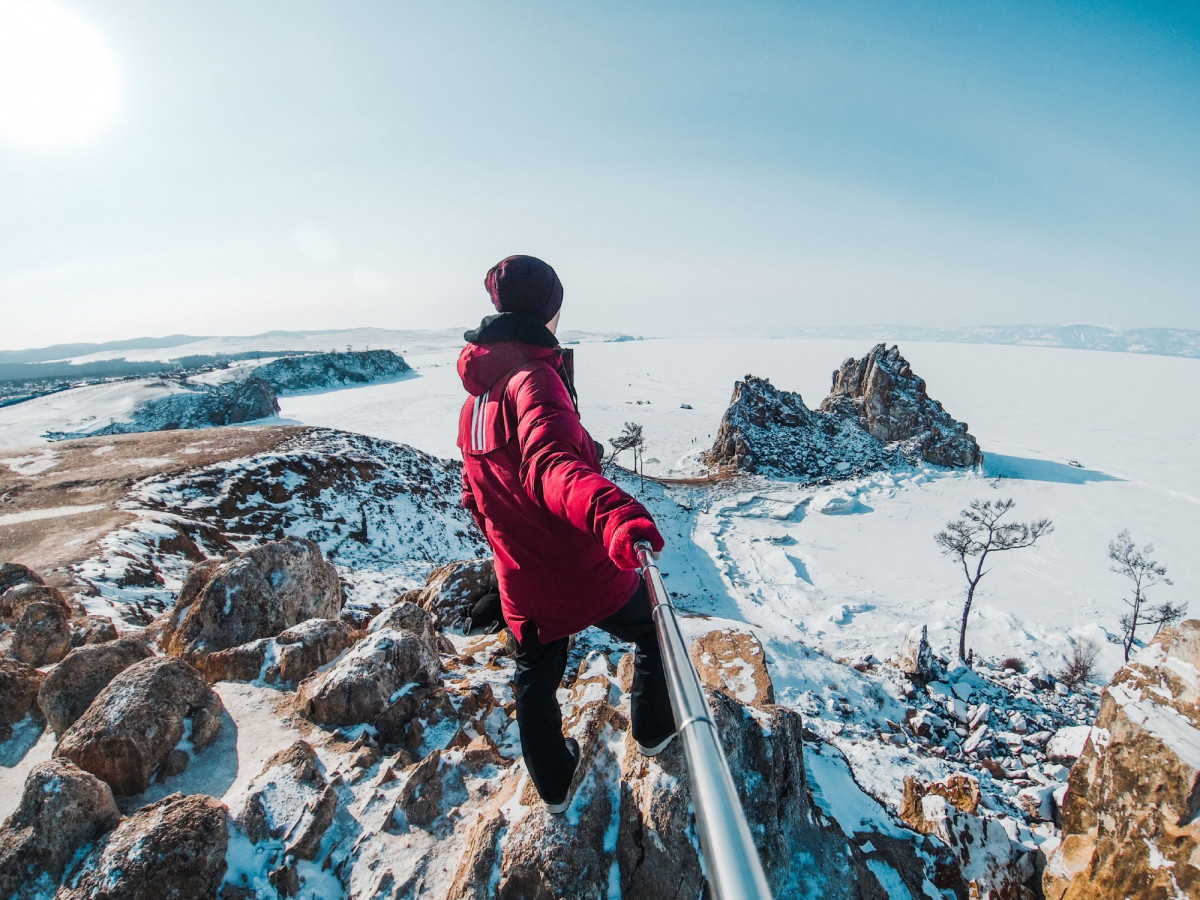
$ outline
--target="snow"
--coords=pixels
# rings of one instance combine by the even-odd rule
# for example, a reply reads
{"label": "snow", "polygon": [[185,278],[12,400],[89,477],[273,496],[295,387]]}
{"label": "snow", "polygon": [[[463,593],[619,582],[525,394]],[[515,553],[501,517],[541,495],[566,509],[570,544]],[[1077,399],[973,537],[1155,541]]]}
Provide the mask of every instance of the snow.
{"label": "snow", "polygon": [[91,504],[89,505],[53,507],[0,515],[0,526],[6,526],[47,519],[80,514],[108,508],[108,504]]}

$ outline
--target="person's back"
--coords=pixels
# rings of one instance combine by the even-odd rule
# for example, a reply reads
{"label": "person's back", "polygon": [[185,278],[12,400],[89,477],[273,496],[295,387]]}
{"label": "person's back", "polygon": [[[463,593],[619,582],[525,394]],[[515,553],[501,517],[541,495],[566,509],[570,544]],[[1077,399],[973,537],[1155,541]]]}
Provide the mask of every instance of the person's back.
{"label": "person's back", "polygon": [[638,645],[632,706],[634,736],[645,752],[657,752],[675,734],[646,589],[636,572],[635,543],[647,541],[657,553],[663,542],[646,508],[600,474],[599,451],[580,421],[575,400],[571,354],[559,347],[555,335],[563,289],[553,269],[533,257],[517,256],[503,260],[489,271],[484,283],[498,312],[469,333],[457,367],[469,394],[460,414],[458,443],[464,458],[463,505],[471,510],[493,549],[504,617],[519,643],[515,691],[526,765],[537,788],[553,812],[565,809],[579,750],[564,740],[555,693],[565,668],[568,636],[594,624]]}

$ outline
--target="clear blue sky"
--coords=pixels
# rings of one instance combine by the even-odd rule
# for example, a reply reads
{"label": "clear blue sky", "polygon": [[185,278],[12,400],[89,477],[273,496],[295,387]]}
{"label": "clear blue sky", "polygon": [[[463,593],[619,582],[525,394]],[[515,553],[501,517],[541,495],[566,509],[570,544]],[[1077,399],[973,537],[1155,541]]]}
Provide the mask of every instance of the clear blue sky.
{"label": "clear blue sky", "polygon": [[1200,5],[1084,2],[425,3],[246,0],[197,3],[60,0],[98,29],[110,46],[120,74],[119,114],[101,134],[73,146],[39,150],[0,143],[0,348],[167,333],[250,333],[271,328],[445,327],[472,323],[488,310],[481,279],[488,266],[511,252],[538,254],[557,268],[565,286],[564,327],[662,334],[674,328],[881,323],[928,325],[1091,322],[1124,326],[1200,326]]}

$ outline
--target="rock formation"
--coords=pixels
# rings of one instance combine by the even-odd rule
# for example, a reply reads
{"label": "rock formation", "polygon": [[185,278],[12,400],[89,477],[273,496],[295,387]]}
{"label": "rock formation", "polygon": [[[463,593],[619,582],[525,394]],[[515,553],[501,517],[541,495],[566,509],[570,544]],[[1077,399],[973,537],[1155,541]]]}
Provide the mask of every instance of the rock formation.
{"label": "rock formation", "polygon": [[7,898],[33,897],[46,887],[57,882],[79,849],[116,825],[121,818],[109,787],[103,781],[63,760],[49,760],[34,767],[27,777],[19,806],[0,829],[0,896]]}
{"label": "rock formation", "polygon": [[1047,900],[1118,900],[1125,897],[1168,898],[1200,896],[1200,679],[1200,620],[1188,620],[1176,628],[1165,629],[1114,676],[1102,698],[1099,715],[1077,762],[1072,767],[1062,813],[1062,843],[1049,857],[1042,882]]}
{"label": "rock formation", "polygon": [[62,736],[54,755],[69,760],[106,781],[118,796],[144,792],[160,765],[187,734],[194,749],[201,750],[215,739],[225,709],[197,671],[179,659],[160,657],[137,662],[117,675]]}
{"label": "rock formation", "polygon": [[915,375],[897,347],[878,344],[863,359],[848,358],[834,374],[831,392],[821,405],[821,410],[849,417],[854,415],[866,431],[884,444],[902,443],[906,457],[916,456],[932,464],[950,467],[970,467],[980,462],[982,457],[975,439],[967,433],[967,424],[955,421],[938,402],[928,396],[924,380]]}
{"label": "rock formation", "polygon": [[210,683],[223,680],[249,680],[261,679],[269,683],[297,682],[331,661],[360,638],[362,634],[347,623],[328,619],[310,619],[283,631],[277,637],[262,639],[225,650],[193,657],[193,663]]}
{"label": "rock formation", "polygon": [[12,733],[12,726],[23,719],[31,712],[37,711],[37,697],[45,676],[37,668],[0,656],[0,742],[8,739]]}
{"label": "rock formation", "polygon": [[468,614],[476,601],[490,593],[495,593],[499,590],[492,559],[488,557],[454,562],[436,568],[428,576],[425,587],[408,599],[434,614],[437,624],[444,628],[452,627]]}
{"label": "rock formation", "polygon": [[861,360],[848,359],[834,375],[832,391],[816,411],[808,409],[800,395],[773,387],[768,380],[749,375],[735,384],[732,401],[723,418],[714,445],[701,458],[707,464],[761,474],[794,477],[819,484],[881,469],[913,464],[922,460],[938,465],[964,467],[977,464],[982,458],[975,440],[967,432],[967,426],[954,420],[939,403],[928,397],[924,381],[915,375],[896,347],[880,344]]}
{"label": "rock formation", "polygon": [[390,350],[369,350],[365,351],[333,352],[281,357],[254,370],[253,377],[267,381],[278,394],[312,390],[324,390],[341,386],[358,385],[396,379],[412,371],[402,357]]}
{"label": "rock formation", "polygon": [[185,900],[215,897],[226,868],[225,859],[228,837],[225,806],[212,797],[175,793],[142,808],[127,818],[98,845],[71,874],[56,896],[56,900],[98,900],[104,898],[127,900]]}
{"label": "rock formation", "polygon": [[197,564],[190,572],[160,637],[168,653],[190,660],[260,639],[274,637],[285,629],[311,618],[335,618],[345,601],[337,571],[323,557],[315,542],[300,537],[268,542],[228,560],[212,560]]}
{"label": "rock formation", "polygon": [[151,651],[140,641],[131,636],[106,643],[78,648],[72,651],[47,676],[38,693],[38,704],[51,728],[58,737],[84,713],[98,694],[120,673],[135,663],[152,656]]}

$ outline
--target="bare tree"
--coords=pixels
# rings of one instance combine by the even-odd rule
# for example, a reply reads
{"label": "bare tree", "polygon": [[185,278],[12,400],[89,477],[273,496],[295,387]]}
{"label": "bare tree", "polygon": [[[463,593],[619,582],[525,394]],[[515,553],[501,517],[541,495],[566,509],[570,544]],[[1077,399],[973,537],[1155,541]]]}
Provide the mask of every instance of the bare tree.
{"label": "bare tree", "polygon": [[1167,567],[1150,558],[1154,549],[1152,544],[1147,544],[1139,551],[1133,542],[1128,529],[1124,529],[1109,543],[1108,556],[1113,563],[1110,570],[1129,579],[1133,588],[1133,596],[1123,601],[1131,608],[1130,612],[1119,619],[1123,634],[1124,659],[1128,661],[1132,648],[1136,641],[1136,632],[1140,625],[1156,625],[1155,635],[1163,627],[1180,620],[1186,611],[1187,603],[1176,605],[1166,603],[1144,609],[1147,588],[1161,583],[1171,585],[1172,581],[1166,577]]}
{"label": "bare tree", "polygon": [[1041,519],[1031,522],[999,522],[1015,505],[1013,498],[999,500],[973,500],[967,508],[962,510],[960,518],[947,523],[946,528],[934,536],[936,543],[941,546],[944,554],[959,561],[962,566],[967,586],[961,621],[958,651],[958,658],[966,660],[965,637],[969,615],[978,583],[989,570],[983,566],[989,554],[1033,546],[1040,538],[1052,532],[1054,527],[1050,519]]}
{"label": "bare tree", "polygon": [[1069,638],[1071,648],[1063,667],[1055,676],[1070,689],[1076,688],[1080,684],[1090,680],[1095,673],[1095,667],[1101,647],[1093,640],[1089,638]]}
{"label": "bare tree", "polygon": [[642,425],[631,422],[626,422],[622,433],[616,437],[610,438],[609,442],[613,447],[613,452],[609,460],[609,464],[614,464],[618,455],[625,450],[632,450],[634,457],[634,472],[639,474],[642,479],[641,487],[644,491],[644,473],[641,468],[643,450],[645,442]]}

